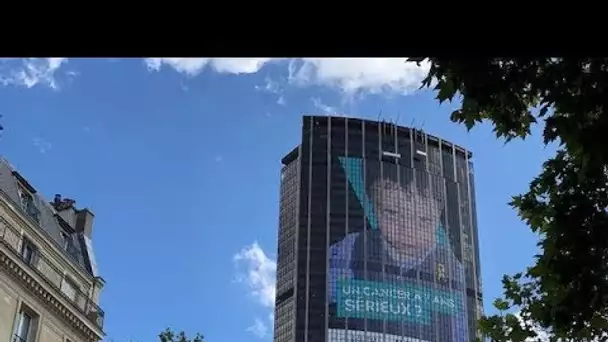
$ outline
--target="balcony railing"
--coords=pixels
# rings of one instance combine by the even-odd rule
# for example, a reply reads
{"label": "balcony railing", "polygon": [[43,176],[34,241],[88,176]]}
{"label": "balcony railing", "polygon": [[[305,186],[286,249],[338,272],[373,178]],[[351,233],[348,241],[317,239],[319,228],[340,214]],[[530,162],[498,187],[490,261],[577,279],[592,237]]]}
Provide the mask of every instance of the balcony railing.
{"label": "balcony railing", "polygon": [[63,279],[63,271],[59,270],[51,261],[38,251],[32,259],[31,255],[26,258],[21,251],[25,240],[19,231],[18,231],[2,218],[0,216],[0,242],[7,246],[14,253],[16,257],[21,259],[36,273],[40,276],[64,298],[74,304],[77,309],[99,328],[103,327],[104,311],[90,299],[88,295],[78,289],[74,289],[70,291],[70,296],[61,290]]}

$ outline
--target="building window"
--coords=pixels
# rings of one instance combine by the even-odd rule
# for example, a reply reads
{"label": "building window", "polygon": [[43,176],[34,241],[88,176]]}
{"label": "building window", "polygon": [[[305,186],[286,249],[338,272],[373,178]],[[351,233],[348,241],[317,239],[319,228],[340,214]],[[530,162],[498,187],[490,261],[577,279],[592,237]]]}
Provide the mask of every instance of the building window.
{"label": "building window", "polygon": [[62,231],[63,232],[60,232],[62,238],[63,244],[63,246],[62,246],[64,250],[68,250],[68,248],[70,241],[70,236],[66,233]]}
{"label": "building window", "polygon": [[61,232],[62,239],[63,243],[63,249],[72,255],[75,252],[76,248],[73,242],[73,237],[69,234],[65,232]]}
{"label": "building window", "polygon": [[73,301],[76,301],[78,291],[78,287],[75,282],[70,279],[69,277],[65,276],[61,285],[61,290],[67,297]]}
{"label": "building window", "polygon": [[73,241],[73,237],[65,231],[61,231],[63,232],[60,232],[62,239],[63,244],[62,245],[63,249],[73,258],[77,261],[79,260],[79,251],[76,247]]}
{"label": "building window", "polygon": [[31,328],[32,319],[28,313],[21,311],[18,319],[17,330],[15,336],[17,342],[24,342],[28,341],[28,339]]}
{"label": "building window", "polygon": [[40,213],[38,209],[36,208],[32,194],[24,188],[20,187],[19,192],[20,202],[22,208],[26,213],[29,216],[33,219],[39,224],[39,219]]}
{"label": "building window", "polygon": [[38,253],[37,249],[33,243],[26,238],[24,236],[21,249],[21,256],[23,260],[24,261],[28,264],[34,267],[37,261]]}
{"label": "building window", "polygon": [[20,199],[22,208],[25,209],[31,205],[33,204],[33,196],[26,190],[22,188],[20,188],[19,191]]}
{"label": "building window", "polygon": [[21,308],[18,315],[15,328],[15,332],[13,342],[33,342],[35,337],[35,327],[36,315],[30,310],[22,304]]}

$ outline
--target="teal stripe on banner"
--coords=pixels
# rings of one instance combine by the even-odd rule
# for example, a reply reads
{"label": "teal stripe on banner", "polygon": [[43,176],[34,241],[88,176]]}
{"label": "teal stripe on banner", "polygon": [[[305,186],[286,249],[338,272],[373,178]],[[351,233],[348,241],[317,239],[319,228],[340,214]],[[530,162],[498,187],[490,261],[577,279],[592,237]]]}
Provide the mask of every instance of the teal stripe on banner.
{"label": "teal stripe on banner", "polygon": [[372,203],[366,194],[365,185],[363,181],[363,162],[361,158],[349,157],[339,157],[340,162],[351,185],[352,186],[359,201],[362,205],[369,222],[372,229],[377,229],[377,223],[375,213],[373,209]]}

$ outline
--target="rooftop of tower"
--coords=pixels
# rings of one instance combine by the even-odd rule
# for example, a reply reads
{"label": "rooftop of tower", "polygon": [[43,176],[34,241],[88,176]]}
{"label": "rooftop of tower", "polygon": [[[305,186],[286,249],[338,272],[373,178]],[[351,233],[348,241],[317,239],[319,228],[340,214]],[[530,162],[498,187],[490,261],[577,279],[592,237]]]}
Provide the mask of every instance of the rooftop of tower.
{"label": "rooftop of tower", "polygon": [[[458,154],[467,155],[468,159],[472,159],[472,152],[461,146],[426,132],[420,128],[403,126],[397,125],[396,123],[380,120],[381,121],[354,117],[342,116],[314,115],[304,115],[302,119],[302,126],[308,120],[319,120],[318,123],[324,123],[330,120],[333,122],[336,121],[358,121],[362,123],[365,123],[366,127],[378,127],[380,130],[382,124],[386,128],[396,129],[398,132],[420,134],[426,135],[428,143],[431,145],[439,146],[439,144],[446,148],[451,148],[453,146]],[[283,165],[287,165],[297,157],[299,144],[281,159]]]}

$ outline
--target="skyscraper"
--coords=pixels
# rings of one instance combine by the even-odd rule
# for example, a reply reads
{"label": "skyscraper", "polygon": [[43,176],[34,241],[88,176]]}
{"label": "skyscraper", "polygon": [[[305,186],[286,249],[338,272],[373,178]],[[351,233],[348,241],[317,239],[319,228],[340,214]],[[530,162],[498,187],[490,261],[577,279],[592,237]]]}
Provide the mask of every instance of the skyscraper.
{"label": "skyscraper", "polygon": [[301,144],[282,159],[279,239],[274,342],[406,341],[451,342],[467,342],[476,336],[476,320],[482,311],[482,300],[472,162],[472,154],[463,148],[415,129],[402,127],[389,123],[341,117],[303,116]]}

